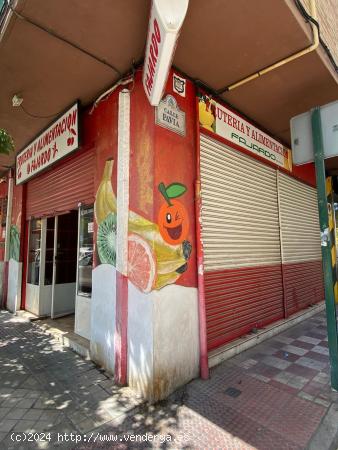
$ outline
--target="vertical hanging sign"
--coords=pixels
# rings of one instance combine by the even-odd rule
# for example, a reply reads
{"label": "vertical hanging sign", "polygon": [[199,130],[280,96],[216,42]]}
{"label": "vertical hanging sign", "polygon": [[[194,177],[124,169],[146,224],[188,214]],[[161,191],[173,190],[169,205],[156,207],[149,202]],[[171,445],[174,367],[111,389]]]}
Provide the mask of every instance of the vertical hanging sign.
{"label": "vertical hanging sign", "polygon": [[162,96],[175,50],[179,33],[187,11],[189,0],[153,0],[149,22],[145,59],[143,74],[143,84],[145,92],[151,105],[158,106]]}

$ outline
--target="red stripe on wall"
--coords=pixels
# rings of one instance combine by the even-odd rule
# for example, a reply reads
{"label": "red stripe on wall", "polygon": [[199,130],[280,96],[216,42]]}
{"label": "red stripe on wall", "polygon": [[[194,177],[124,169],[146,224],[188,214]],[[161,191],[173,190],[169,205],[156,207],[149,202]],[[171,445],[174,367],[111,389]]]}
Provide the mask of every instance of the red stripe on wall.
{"label": "red stripe on wall", "polygon": [[114,377],[117,384],[124,385],[127,383],[127,334],[128,312],[128,277],[117,271],[116,272],[116,313],[115,336],[114,340],[115,350],[115,366]]}
{"label": "red stripe on wall", "polygon": [[208,342],[208,349],[210,350],[243,335],[254,328],[259,328],[284,317],[283,300],[283,288],[281,264],[276,265],[249,267],[209,272],[205,272],[205,288]]}
{"label": "red stripe on wall", "polygon": [[310,261],[298,263],[289,263],[283,265],[284,280],[284,284],[287,308],[288,315],[292,314],[311,305],[324,300],[324,291],[322,267],[322,263],[320,259],[319,261]]}

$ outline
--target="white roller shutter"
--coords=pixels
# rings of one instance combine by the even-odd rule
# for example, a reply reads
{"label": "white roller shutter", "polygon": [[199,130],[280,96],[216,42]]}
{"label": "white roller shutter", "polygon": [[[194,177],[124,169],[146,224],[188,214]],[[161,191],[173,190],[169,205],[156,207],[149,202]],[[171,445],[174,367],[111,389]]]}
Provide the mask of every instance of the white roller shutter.
{"label": "white roller shutter", "polygon": [[316,189],[305,184],[283,173],[278,173],[278,185],[280,216],[282,257],[285,295],[288,315],[324,299],[323,285],[319,220]]}
{"label": "white roller shutter", "polygon": [[282,245],[282,259],[283,263],[293,263],[321,259],[320,231],[316,189],[305,184],[285,174],[278,172],[278,184],[280,208],[281,233]]}
{"label": "white roller shutter", "polygon": [[276,170],[248,156],[206,136],[201,135],[200,144],[201,187],[202,205],[202,236],[204,253],[207,321],[209,348],[213,348],[229,340],[246,332],[250,329],[283,317],[283,299],[277,189]]}

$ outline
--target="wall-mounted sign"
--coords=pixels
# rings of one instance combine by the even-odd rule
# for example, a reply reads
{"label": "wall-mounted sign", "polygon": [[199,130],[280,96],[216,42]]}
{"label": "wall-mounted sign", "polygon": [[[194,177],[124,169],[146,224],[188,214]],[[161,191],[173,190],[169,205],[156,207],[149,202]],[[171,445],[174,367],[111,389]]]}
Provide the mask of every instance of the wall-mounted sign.
{"label": "wall-mounted sign", "polygon": [[178,35],[186,14],[189,0],[153,0],[149,22],[148,34],[143,75],[143,85],[147,96],[151,105],[157,106],[161,100],[176,46]]}
{"label": "wall-mounted sign", "polygon": [[173,92],[183,97],[187,96],[186,95],[186,80],[175,73],[173,75]]}
{"label": "wall-mounted sign", "polygon": [[[293,161],[295,165],[300,165],[315,161],[314,160],[314,153],[311,121],[312,111],[309,111],[292,118],[290,122],[291,134],[291,142],[293,154]],[[338,100],[320,107],[320,112],[322,128],[324,156],[325,159],[337,156],[338,154]]]}
{"label": "wall-mounted sign", "polygon": [[156,124],[175,132],[181,135],[185,136],[186,131],[185,118],[185,112],[181,111],[179,107],[175,98],[171,95],[167,95],[160,103],[156,109],[155,120]]}
{"label": "wall-mounted sign", "polygon": [[78,112],[78,103],[76,103],[56,120],[44,131],[18,154],[16,158],[16,184],[21,184],[36,175],[62,158],[77,149],[79,145]]}
{"label": "wall-mounted sign", "polygon": [[220,136],[228,141],[273,163],[278,166],[286,169],[292,172],[292,164],[291,151],[280,143],[253,125],[231,110],[204,95],[199,98],[199,120],[201,127]]}

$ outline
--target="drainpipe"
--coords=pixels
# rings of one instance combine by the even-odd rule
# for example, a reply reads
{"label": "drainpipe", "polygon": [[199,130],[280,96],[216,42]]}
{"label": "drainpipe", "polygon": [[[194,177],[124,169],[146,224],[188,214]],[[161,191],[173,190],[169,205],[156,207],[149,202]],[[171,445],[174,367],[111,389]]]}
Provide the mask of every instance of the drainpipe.
{"label": "drainpipe", "polygon": [[196,171],[195,194],[195,205],[196,227],[196,242],[197,264],[198,294],[199,329],[200,362],[200,377],[205,380],[209,378],[208,356],[207,341],[206,318],[205,297],[204,274],[203,249],[201,234],[201,226],[202,222],[201,217],[201,198],[200,189],[201,185],[200,178],[200,129],[198,115],[198,100],[196,97],[196,115],[197,119],[196,128],[196,148],[197,154]]}
{"label": "drainpipe", "polygon": [[[263,69],[230,85],[222,89],[217,91],[218,95],[232,90],[245,84],[280,67],[301,57],[317,49],[319,45],[319,34],[318,29],[315,24],[311,22],[311,25],[313,33],[313,43],[308,47]],[[310,0],[310,13],[313,19],[317,20],[316,4],[315,0]]]}
{"label": "drainpipe", "polygon": [[7,205],[6,221],[5,238],[5,247],[4,262],[3,285],[3,290],[2,303],[5,307],[7,303],[8,283],[8,268],[10,253],[9,255],[10,245],[10,233],[12,213],[13,189],[13,173],[11,169],[8,174],[8,182]]}

